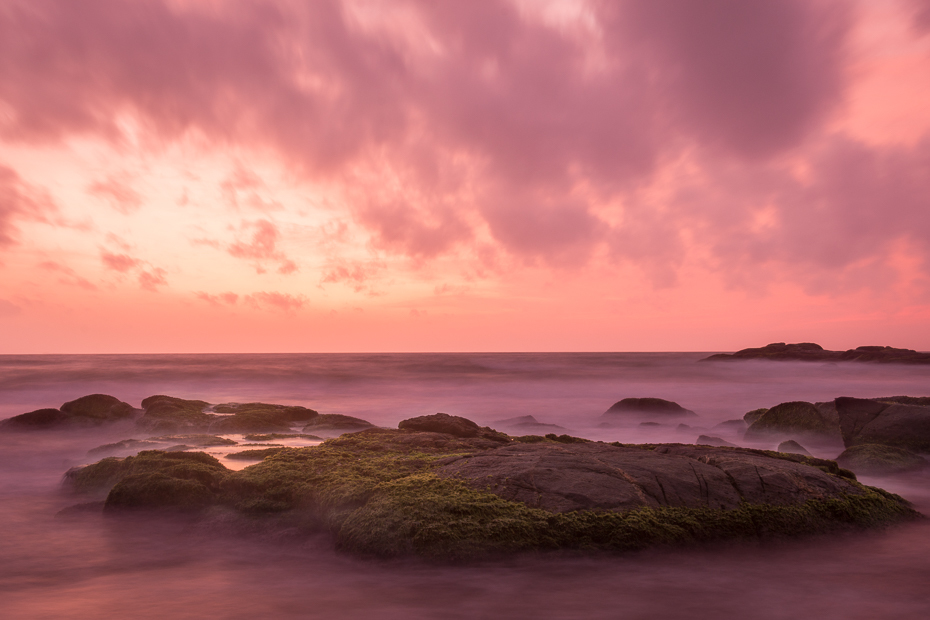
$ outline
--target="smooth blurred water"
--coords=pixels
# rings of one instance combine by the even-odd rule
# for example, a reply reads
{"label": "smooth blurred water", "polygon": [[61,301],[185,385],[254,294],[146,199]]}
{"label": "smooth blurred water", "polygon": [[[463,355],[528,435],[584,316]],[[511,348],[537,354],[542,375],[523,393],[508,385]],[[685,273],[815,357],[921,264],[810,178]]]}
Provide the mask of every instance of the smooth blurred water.
{"label": "smooth blurred water", "polygon": [[[917,523],[882,532],[819,539],[594,558],[526,557],[485,565],[442,567],[414,562],[374,563],[336,554],[325,539],[229,530],[215,523],[209,525],[142,518],[56,517],[58,510],[76,501],[59,489],[61,474],[72,465],[88,461],[87,449],[138,434],[127,427],[102,430],[0,435],[0,616],[7,618],[253,618],[257,617],[384,618],[736,618],[930,618],[930,525]],[[217,402],[258,401],[306,405],[324,413],[344,413],[390,427],[405,417],[443,411],[485,423],[520,415],[534,415],[540,422],[558,424],[581,436],[613,440],[694,441],[697,432],[752,409],[790,400],[822,401],[841,396],[930,395],[930,368],[858,364],[698,363],[705,354],[621,354],[166,355],[154,356],[0,356],[0,419],[91,393],[107,393],[138,406],[140,399],[158,393]],[[698,413],[691,431],[678,431],[676,422],[657,427],[599,428],[599,415],[620,398],[645,396],[674,400]],[[930,478],[923,474],[902,478],[864,480],[902,494],[930,515]]]}

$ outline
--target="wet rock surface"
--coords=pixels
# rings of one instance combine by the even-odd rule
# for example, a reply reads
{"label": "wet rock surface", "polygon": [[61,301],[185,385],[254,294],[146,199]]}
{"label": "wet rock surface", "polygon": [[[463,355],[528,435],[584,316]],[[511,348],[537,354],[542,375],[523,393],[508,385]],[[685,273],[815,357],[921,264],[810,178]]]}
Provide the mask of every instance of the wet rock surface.
{"label": "wet rock surface", "polygon": [[350,416],[338,414],[324,414],[315,416],[308,424],[303,427],[303,432],[343,430],[357,430],[373,427],[373,424],[365,420]]}
{"label": "wet rock surface", "polygon": [[768,504],[799,504],[811,499],[858,492],[855,484],[807,465],[747,451],[722,449],[704,446],[660,445],[653,450],[590,442],[566,445],[540,444],[510,446],[456,459],[437,470],[438,475],[465,479],[478,488],[484,488],[504,498],[555,512],[596,509],[622,511],[641,507],[674,506],[696,508],[734,509],[743,501]]}
{"label": "wet rock surface", "polygon": [[818,436],[839,441],[841,437],[838,416],[833,403],[812,403],[801,401],[784,402],[760,413],[750,425],[746,431],[746,439],[761,438],[774,435],[789,435]]}
{"label": "wet rock surface", "polygon": [[905,403],[914,402],[923,402],[922,398],[897,397],[886,399],[863,399],[842,397],[835,400],[843,442],[848,447],[864,444],[875,444],[893,446],[919,452],[930,452],[930,406]]}
{"label": "wet rock surface", "polygon": [[112,396],[101,394],[93,394],[64,403],[59,409],[45,408],[15,416],[0,423],[0,428],[7,430],[38,430],[73,427],[93,427],[130,418],[138,414],[138,410]]}

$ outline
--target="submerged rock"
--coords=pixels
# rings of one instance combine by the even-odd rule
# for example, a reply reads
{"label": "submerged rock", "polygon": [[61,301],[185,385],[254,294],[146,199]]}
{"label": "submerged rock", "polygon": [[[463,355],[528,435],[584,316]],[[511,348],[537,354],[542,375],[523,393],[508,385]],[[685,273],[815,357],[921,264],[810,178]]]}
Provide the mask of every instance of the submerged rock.
{"label": "submerged rock", "polygon": [[861,444],[848,448],[836,458],[838,464],[859,474],[870,475],[886,475],[904,473],[925,469],[928,465],[927,461],[922,457],[902,448],[890,446],[870,444]]}
{"label": "submerged rock", "polygon": [[696,440],[695,444],[700,445],[723,447],[738,447],[737,445],[715,436],[701,435]]}
{"label": "submerged rock", "polygon": [[798,454],[807,456],[811,456],[809,452],[804,447],[794,440],[788,440],[778,444],[777,451],[779,452],[791,454]]}
{"label": "submerged rock", "polygon": [[684,408],[675,402],[657,398],[625,398],[611,406],[601,417],[605,419],[616,419],[615,416],[648,416],[669,417],[696,416],[695,412]]}
{"label": "submerged rock", "polygon": [[107,492],[106,511],[155,508],[187,511],[232,510],[255,519],[276,514],[274,522],[331,532],[339,549],[368,555],[397,556],[413,554],[440,559],[470,558],[522,551],[558,550],[617,551],[710,541],[798,535],[877,526],[918,517],[904,499],[860,484],[833,461],[756,450],[672,444],[634,446],[596,442],[568,436],[535,437],[528,443],[494,432],[462,437],[466,424],[456,423],[454,433],[376,428],[345,434],[315,447],[271,449],[261,462],[239,471],[229,471],[207,454],[147,451],[125,459],[110,458],[67,473],[66,482],[78,490]]}

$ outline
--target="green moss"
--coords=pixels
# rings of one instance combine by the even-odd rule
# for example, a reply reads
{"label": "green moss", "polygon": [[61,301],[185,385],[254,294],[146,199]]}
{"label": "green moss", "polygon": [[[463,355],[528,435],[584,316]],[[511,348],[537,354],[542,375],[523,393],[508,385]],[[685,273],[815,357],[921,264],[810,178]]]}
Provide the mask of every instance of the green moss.
{"label": "green moss", "polygon": [[214,457],[202,452],[166,452],[157,450],[141,451],[135,456],[123,458],[109,457],[91,465],[70,470],[65,474],[65,483],[75,490],[83,492],[106,491],[128,476],[158,472],[180,479],[196,480],[207,485],[215,486],[229,471]]}

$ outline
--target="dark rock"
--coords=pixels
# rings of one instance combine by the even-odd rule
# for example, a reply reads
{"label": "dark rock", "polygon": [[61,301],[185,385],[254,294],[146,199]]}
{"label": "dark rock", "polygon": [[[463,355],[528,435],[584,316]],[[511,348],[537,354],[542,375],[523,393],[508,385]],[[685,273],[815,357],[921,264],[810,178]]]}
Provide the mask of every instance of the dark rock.
{"label": "dark rock", "polygon": [[57,409],[46,408],[18,415],[0,422],[0,428],[7,430],[29,430],[51,428],[63,425],[71,418]]}
{"label": "dark rock", "polygon": [[676,427],[676,431],[681,432],[691,432],[694,428],[690,426],[682,423],[683,424],[680,424]]}
{"label": "dark rock", "polygon": [[733,420],[727,420],[718,424],[713,427],[716,429],[723,429],[737,431],[744,431],[747,427],[747,422],[742,419],[735,419]]}
{"label": "dark rock", "polygon": [[262,460],[267,457],[275,455],[284,450],[291,449],[286,447],[280,446],[282,447],[269,447],[260,449],[244,450],[227,454],[226,458],[230,459],[247,460]]}
{"label": "dark rock", "polygon": [[374,425],[367,421],[354,417],[338,414],[323,414],[315,417],[301,430],[305,431],[332,431],[359,430],[373,427]]}
{"label": "dark rock", "polygon": [[176,434],[149,438],[150,441],[157,441],[163,443],[175,444],[179,442],[193,446],[202,447],[229,446],[237,445],[237,441],[208,434]]}
{"label": "dark rock", "polygon": [[114,455],[120,453],[131,451],[137,452],[142,450],[159,448],[165,445],[161,442],[131,439],[121,440],[122,441],[102,445],[92,449],[87,452],[88,455]]}
{"label": "dark rock", "polygon": [[751,425],[764,415],[768,410],[768,408],[759,408],[750,411],[743,415],[743,419],[746,424]]}
{"label": "dark rock", "polygon": [[930,452],[930,407],[875,400],[841,397],[834,400],[838,414],[840,427],[844,444],[848,447],[864,444],[876,444],[894,446],[918,452]]}
{"label": "dark rock", "polygon": [[479,488],[485,488],[502,497],[554,512],[589,510],[627,511],[640,507],[668,506],[733,510],[743,501],[766,504],[800,504],[810,499],[858,491],[855,484],[809,466],[748,452],[699,446],[660,446],[653,450],[589,442],[567,445],[542,443],[511,445],[453,460],[438,470],[439,475],[464,479]]}
{"label": "dark rock", "polygon": [[398,428],[407,430],[444,433],[458,437],[475,437],[479,435],[481,429],[475,422],[459,416],[454,416],[443,413],[437,413],[432,415],[420,416],[404,420],[398,424]]}
{"label": "dark rock", "polygon": [[777,451],[779,452],[791,454],[797,454],[811,456],[807,450],[797,442],[793,440],[788,440],[778,444]]}
{"label": "dark rock", "polygon": [[887,475],[911,472],[926,468],[929,464],[924,458],[905,449],[891,446],[871,444],[859,444],[846,449],[836,460],[838,464],[859,474],[870,475]]}
{"label": "dark rock", "polygon": [[793,401],[780,404],[768,410],[747,429],[746,438],[760,438],[768,436],[789,434],[793,435],[816,436],[840,439],[840,426],[827,419],[814,404],[802,401]]}
{"label": "dark rock", "polygon": [[211,404],[200,400],[189,400],[163,395],[155,395],[144,399],[141,404],[145,414],[136,423],[141,427],[152,431],[171,432],[206,429],[216,417],[204,412]]}
{"label": "dark rock", "polygon": [[542,432],[547,432],[564,431],[568,429],[559,425],[539,422],[533,415],[527,415],[490,422],[496,428],[504,428],[508,430],[523,432],[529,432],[533,431]]}
{"label": "dark rock", "polygon": [[619,415],[642,415],[667,417],[694,416],[695,412],[681,407],[678,403],[658,398],[625,398],[611,406],[602,416],[608,418]]}
{"label": "dark rock", "polygon": [[720,361],[757,359],[783,361],[843,362],[847,361],[908,364],[930,364],[930,353],[923,353],[908,349],[902,349],[885,346],[862,346],[845,351],[829,351],[814,343],[799,343],[795,344],[773,343],[764,347],[744,349],[732,354],[715,354],[700,361]]}
{"label": "dark rock", "polygon": [[73,426],[80,427],[92,427],[133,417],[138,412],[132,406],[112,396],[100,394],[93,394],[64,403],[60,409],[42,409],[22,414],[3,421],[2,428],[8,430],[38,430]]}
{"label": "dark rock", "polygon": [[283,439],[319,440],[323,439],[316,435],[293,433],[270,433],[268,434],[250,434],[244,435],[244,439],[251,441],[267,441]]}
{"label": "dark rock", "polygon": [[306,422],[315,419],[319,414],[314,410],[299,406],[290,406],[260,403],[229,403],[213,406],[213,412],[221,414],[233,414],[219,417],[211,425],[210,430],[219,433],[283,432],[290,430],[290,424],[298,422]]}
{"label": "dark rock", "polygon": [[719,447],[738,447],[737,445],[715,436],[700,435],[694,444]]}

